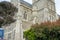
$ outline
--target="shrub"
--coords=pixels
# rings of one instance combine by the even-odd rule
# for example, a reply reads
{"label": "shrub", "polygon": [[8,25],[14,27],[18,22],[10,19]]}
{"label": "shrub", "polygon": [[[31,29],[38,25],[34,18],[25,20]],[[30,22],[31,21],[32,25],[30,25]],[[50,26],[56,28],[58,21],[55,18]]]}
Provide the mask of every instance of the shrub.
{"label": "shrub", "polygon": [[27,40],[60,40],[60,20],[55,21],[57,22],[46,22],[39,24],[35,24],[31,26],[31,30],[30,28],[29,30],[24,32],[24,36],[26,39]]}

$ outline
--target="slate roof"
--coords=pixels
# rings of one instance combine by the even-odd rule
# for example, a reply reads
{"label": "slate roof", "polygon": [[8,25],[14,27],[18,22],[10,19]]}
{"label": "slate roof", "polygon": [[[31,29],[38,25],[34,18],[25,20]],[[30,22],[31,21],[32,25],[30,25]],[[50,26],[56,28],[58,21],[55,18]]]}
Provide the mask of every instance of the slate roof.
{"label": "slate roof", "polygon": [[20,4],[21,3],[31,8],[32,8],[32,4],[29,4],[28,2],[21,0],[20,0]]}

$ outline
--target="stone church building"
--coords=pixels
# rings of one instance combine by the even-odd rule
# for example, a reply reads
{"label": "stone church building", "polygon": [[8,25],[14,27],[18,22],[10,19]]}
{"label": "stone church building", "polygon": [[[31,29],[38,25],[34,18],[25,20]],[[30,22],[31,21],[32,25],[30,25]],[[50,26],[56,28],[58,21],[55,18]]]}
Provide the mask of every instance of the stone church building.
{"label": "stone church building", "polygon": [[5,28],[3,25],[3,27],[5,31],[4,35],[5,33],[4,38],[4,39],[9,40],[24,40],[23,35],[23,31],[28,30],[32,24],[39,23],[47,21],[52,21],[50,22],[58,20],[58,15],[56,13],[55,4],[55,0],[32,0],[32,4],[30,4],[27,2],[23,0],[11,0],[11,4],[12,2],[18,9],[18,13],[16,13],[14,17],[16,20],[17,21],[13,23],[8,25],[5,25]]}

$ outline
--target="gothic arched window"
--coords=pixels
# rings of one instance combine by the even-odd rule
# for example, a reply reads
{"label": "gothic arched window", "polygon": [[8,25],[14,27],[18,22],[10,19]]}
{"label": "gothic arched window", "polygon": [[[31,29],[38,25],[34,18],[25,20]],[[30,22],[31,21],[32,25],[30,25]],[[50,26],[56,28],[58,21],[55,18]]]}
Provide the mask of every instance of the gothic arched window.
{"label": "gothic arched window", "polygon": [[27,15],[25,10],[23,17],[24,16],[23,18],[26,20],[27,19]]}

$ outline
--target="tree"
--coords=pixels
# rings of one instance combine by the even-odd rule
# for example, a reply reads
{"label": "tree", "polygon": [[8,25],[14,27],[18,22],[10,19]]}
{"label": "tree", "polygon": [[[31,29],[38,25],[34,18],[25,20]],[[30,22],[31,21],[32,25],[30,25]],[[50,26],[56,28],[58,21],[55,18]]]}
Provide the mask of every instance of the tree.
{"label": "tree", "polygon": [[13,17],[14,16],[17,11],[18,13],[18,10],[12,3],[5,1],[1,2],[0,3],[0,26],[1,28],[3,24],[4,25],[10,24],[16,21]]}
{"label": "tree", "polygon": [[[50,21],[39,24],[35,24],[30,27],[32,28],[24,32],[24,37],[28,40],[60,40],[60,27],[59,23],[60,25],[60,20],[55,21],[57,22],[48,22]],[[56,23],[57,23],[57,24],[56,25]]]}

